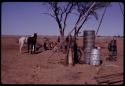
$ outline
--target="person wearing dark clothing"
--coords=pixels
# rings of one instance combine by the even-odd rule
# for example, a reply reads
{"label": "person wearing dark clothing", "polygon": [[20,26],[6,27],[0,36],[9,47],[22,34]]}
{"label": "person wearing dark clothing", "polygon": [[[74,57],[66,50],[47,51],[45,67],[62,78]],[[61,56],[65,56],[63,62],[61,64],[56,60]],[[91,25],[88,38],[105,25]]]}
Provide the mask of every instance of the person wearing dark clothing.
{"label": "person wearing dark clothing", "polygon": [[77,63],[79,62],[78,57],[78,47],[76,42],[74,38],[74,42],[73,40],[74,44],[74,63],[78,64]]}
{"label": "person wearing dark clothing", "polygon": [[57,42],[60,42],[60,37],[58,36]]}
{"label": "person wearing dark clothing", "polygon": [[109,55],[109,59],[112,60],[112,59],[115,60],[117,55],[117,49],[116,40],[112,39],[114,40],[110,40],[112,41],[108,44]]}
{"label": "person wearing dark clothing", "polygon": [[45,50],[47,50],[46,43],[45,41],[43,45],[43,46]]}
{"label": "person wearing dark clothing", "polygon": [[50,48],[48,39],[47,41],[46,39],[43,46],[45,50],[49,50]]}

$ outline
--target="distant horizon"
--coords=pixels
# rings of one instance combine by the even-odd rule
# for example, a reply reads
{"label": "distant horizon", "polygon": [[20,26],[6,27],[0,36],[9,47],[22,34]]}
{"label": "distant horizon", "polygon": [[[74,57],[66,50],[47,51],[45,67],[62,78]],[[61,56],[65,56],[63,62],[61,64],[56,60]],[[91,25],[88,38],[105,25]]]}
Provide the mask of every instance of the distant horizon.
{"label": "distant horizon", "polygon": [[[123,37],[125,36],[119,35],[112,36],[100,35],[96,36],[99,37],[116,37],[121,36],[119,37]],[[31,36],[29,35],[0,35],[3,36]],[[57,36],[58,37],[60,35],[37,35],[40,36]],[[77,37],[81,37],[83,36],[79,36]],[[68,36],[63,36],[66,37]]]}

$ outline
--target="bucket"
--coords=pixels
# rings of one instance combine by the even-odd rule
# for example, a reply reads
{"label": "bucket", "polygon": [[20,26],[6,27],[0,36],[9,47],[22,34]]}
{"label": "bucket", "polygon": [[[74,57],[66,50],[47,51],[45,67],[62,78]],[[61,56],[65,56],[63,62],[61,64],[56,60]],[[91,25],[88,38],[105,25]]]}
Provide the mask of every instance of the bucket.
{"label": "bucket", "polygon": [[101,62],[100,57],[100,49],[92,49],[90,55],[90,65],[100,65],[100,60]]}

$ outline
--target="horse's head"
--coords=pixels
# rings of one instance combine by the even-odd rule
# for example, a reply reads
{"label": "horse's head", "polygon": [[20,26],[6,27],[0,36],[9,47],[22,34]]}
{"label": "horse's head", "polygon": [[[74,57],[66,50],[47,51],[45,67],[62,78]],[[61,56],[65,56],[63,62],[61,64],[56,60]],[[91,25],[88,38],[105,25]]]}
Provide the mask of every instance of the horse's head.
{"label": "horse's head", "polygon": [[37,33],[34,33],[34,37],[37,38]]}

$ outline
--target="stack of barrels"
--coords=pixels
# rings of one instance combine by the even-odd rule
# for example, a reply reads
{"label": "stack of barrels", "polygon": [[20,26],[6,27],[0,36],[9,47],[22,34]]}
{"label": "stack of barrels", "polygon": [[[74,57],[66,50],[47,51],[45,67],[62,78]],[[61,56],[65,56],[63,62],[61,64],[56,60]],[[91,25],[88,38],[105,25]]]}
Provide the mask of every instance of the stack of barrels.
{"label": "stack of barrels", "polygon": [[95,31],[91,30],[86,30],[82,33],[84,33],[83,36],[84,34],[83,38],[84,36],[83,40],[84,44],[83,42],[84,46],[84,55],[85,59],[84,57],[85,60],[84,60],[86,64],[89,64],[90,63],[90,59],[91,51],[94,47],[95,43]]}
{"label": "stack of barrels", "polygon": [[83,34],[83,38],[84,50],[84,62],[87,64],[95,65],[99,65],[100,63],[100,50],[95,48],[95,31],[93,30],[84,30]]}

